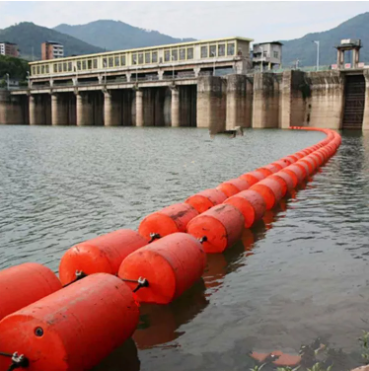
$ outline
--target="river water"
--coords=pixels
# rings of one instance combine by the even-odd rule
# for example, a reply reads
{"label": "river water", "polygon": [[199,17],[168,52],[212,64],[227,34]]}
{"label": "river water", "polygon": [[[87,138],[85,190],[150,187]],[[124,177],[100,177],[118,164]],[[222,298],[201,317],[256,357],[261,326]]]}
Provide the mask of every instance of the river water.
{"label": "river water", "polygon": [[[282,201],[278,209],[267,214],[262,223],[245,233],[242,241],[222,255],[210,255],[203,280],[169,306],[142,305],[140,326],[134,335],[95,370],[115,371],[160,370],[166,371],[209,370],[246,370],[258,363],[250,356],[250,352],[267,353],[278,351],[294,356],[304,347],[303,363],[310,365],[317,360],[327,365],[333,363],[333,370],[345,370],[360,364],[360,346],[358,340],[362,330],[369,330],[368,298],[369,294],[369,135],[351,132],[343,134],[343,142],[337,154],[292,198]],[[246,130],[244,136],[232,139],[222,134],[210,140],[207,130],[184,128],[100,128],[0,126],[0,268],[31,261],[42,262],[57,272],[60,258],[69,247],[88,238],[121,228],[136,228],[144,216],[163,207],[183,200],[190,195],[290,154],[317,142],[325,136],[318,132],[266,130]],[[323,349],[314,357],[314,350],[319,347]],[[269,364],[262,370],[272,370],[274,366]]]}

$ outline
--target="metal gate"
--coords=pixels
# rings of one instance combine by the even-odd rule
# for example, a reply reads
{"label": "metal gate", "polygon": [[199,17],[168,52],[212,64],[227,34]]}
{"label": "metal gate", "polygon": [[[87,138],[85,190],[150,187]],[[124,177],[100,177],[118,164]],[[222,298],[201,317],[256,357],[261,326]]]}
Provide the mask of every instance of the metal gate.
{"label": "metal gate", "polygon": [[363,75],[355,75],[351,76],[346,76],[345,91],[345,104],[343,120],[342,129],[361,129],[362,127],[364,110],[365,98],[365,80]]}

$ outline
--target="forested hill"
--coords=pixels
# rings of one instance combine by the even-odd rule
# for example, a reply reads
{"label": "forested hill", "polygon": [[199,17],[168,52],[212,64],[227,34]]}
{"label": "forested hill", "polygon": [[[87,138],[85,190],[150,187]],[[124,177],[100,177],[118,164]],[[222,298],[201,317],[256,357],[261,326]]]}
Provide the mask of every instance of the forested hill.
{"label": "forested hill", "polygon": [[93,45],[110,50],[119,50],[142,47],[176,43],[193,40],[195,39],[182,39],[174,38],[170,36],[162,34],[157,31],[151,31],[132,26],[126,23],[120,21],[106,20],[99,20],[83,25],[77,25],[73,26],[65,24],[62,24],[54,28],[55,30],[72,36]]}
{"label": "forested hill", "polygon": [[364,13],[352,18],[336,27],[330,30],[322,32],[308,34],[301,38],[287,41],[281,41],[283,44],[283,64],[288,65],[297,59],[301,60],[301,65],[306,66],[312,66],[316,64],[317,47],[313,40],[320,41],[320,65],[327,65],[336,63],[337,56],[335,47],[340,43],[341,39],[361,39],[363,47],[361,50],[361,61],[365,62],[369,62],[369,13]]}
{"label": "forested hill", "polygon": [[86,54],[102,52],[104,50],[96,46],[90,45],[69,35],[64,34],[52,29],[50,29],[27,22],[23,22],[16,25],[0,30],[0,41],[6,41],[16,43],[20,49],[21,57],[27,59],[32,60],[32,55],[35,60],[40,59],[41,55],[41,44],[46,41],[53,41],[58,42],[64,45],[65,55],[73,55]]}

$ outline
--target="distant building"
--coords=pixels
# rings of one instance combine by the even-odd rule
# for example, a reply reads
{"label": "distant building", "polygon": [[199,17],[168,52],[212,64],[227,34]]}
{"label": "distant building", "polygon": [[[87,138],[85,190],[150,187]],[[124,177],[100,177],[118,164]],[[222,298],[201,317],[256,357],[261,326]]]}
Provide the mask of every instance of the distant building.
{"label": "distant building", "polygon": [[42,42],[41,49],[42,60],[46,60],[59,58],[63,58],[64,56],[64,46],[61,44],[57,42],[48,41],[43,43]]}
{"label": "distant building", "polygon": [[254,68],[258,68],[261,70],[266,70],[264,69],[272,70],[275,65],[281,65],[282,61],[282,43],[278,42],[266,42],[253,45],[253,55],[252,53],[253,60],[252,60]]}
{"label": "distant building", "polygon": [[19,57],[19,52],[17,44],[12,43],[8,42],[0,42],[0,55],[5,55],[15,57]]}

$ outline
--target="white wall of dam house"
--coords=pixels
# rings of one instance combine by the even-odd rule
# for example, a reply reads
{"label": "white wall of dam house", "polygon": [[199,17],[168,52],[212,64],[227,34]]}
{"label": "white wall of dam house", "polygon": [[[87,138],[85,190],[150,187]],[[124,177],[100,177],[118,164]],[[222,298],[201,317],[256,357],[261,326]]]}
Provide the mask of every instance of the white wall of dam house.
{"label": "white wall of dam house", "polygon": [[[224,76],[204,76],[193,78],[182,84],[176,81],[163,83],[159,81],[117,86],[113,89],[94,85],[83,90],[72,87],[47,87],[43,90],[15,91],[0,91],[0,124],[26,124],[130,126],[184,126],[207,128],[216,133],[234,129],[238,127],[249,128],[277,128],[286,129],[292,126],[324,127],[338,130],[344,128],[349,103],[347,97],[348,77],[341,71],[337,70],[313,72],[290,70],[282,73],[262,72],[251,74],[232,74]],[[365,70],[361,73],[363,90],[362,97],[362,121],[354,128],[365,130],[369,129],[369,74]]]}

